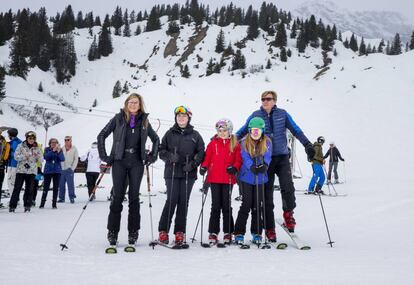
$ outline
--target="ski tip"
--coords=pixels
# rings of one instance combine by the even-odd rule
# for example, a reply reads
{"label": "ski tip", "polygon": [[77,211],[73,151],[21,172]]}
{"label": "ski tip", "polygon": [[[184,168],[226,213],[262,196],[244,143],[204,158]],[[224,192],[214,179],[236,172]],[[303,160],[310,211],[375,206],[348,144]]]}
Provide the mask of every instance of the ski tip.
{"label": "ski tip", "polygon": [[278,249],[282,250],[287,248],[289,246],[285,243],[281,243],[277,245],[276,248],[277,249]]}
{"label": "ski tip", "polygon": [[126,246],[124,249],[124,251],[129,253],[130,252],[136,252],[136,250],[135,246]]}
{"label": "ski tip", "polygon": [[309,246],[303,246],[299,249],[302,250],[309,250],[312,248]]}
{"label": "ski tip", "polygon": [[211,247],[210,244],[206,243],[201,243],[201,246],[204,248],[210,248]]}
{"label": "ski tip", "polygon": [[117,253],[117,249],[114,247],[108,247],[110,248],[106,248],[105,251],[106,254],[115,254]]}

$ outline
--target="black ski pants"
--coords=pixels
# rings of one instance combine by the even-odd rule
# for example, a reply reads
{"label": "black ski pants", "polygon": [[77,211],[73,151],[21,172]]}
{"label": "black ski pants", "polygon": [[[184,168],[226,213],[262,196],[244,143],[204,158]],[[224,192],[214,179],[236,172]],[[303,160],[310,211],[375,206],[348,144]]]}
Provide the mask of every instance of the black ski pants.
{"label": "black ski pants", "polygon": [[12,195],[10,201],[10,205],[9,203],[10,208],[16,208],[18,203],[19,199],[20,192],[23,186],[23,182],[25,185],[25,190],[23,198],[24,206],[25,207],[31,207],[32,205],[32,194],[35,175],[33,174],[27,174],[17,173],[16,176],[15,183]]}
{"label": "black ski pants", "polygon": [[99,176],[99,173],[97,172],[86,172],[86,176],[88,192],[89,197],[91,195],[94,188],[96,184],[97,180]]}
{"label": "black ski pants", "polygon": [[242,203],[239,210],[234,230],[234,235],[241,234],[245,235],[246,231],[246,225],[249,215],[250,210],[251,212],[251,226],[250,230],[252,234],[261,234],[263,229],[263,189],[264,185],[263,184],[259,184],[257,189],[256,185],[252,185],[247,183],[241,182],[243,189],[243,196]]}
{"label": "black ski pants", "polygon": [[129,201],[128,224],[128,231],[132,232],[140,230],[140,202],[139,198],[140,186],[143,175],[144,167],[141,161],[134,159],[115,160],[112,166],[113,194],[108,219],[107,230],[112,231],[119,232],[120,228],[121,214],[123,208],[122,204],[124,200],[126,189],[125,183],[127,176],[129,181],[128,203]]}
{"label": "black ski pants", "polygon": [[220,231],[220,219],[221,211],[223,214],[223,233],[233,233],[234,223],[232,215],[231,200],[231,196],[232,184],[225,184],[211,183],[211,193],[212,201],[210,217],[209,224],[209,233],[213,233],[218,234]]}
{"label": "black ski pants", "polygon": [[[174,234],[178,232],[186,232],[187,217],[188,209],[188,203],[189,199],[195,180],[196,179],[188,179],[186,184],[186,178],[166,178],[167,194],[167,199],[165,203],[159,223],[158,230],[161,231],[166,231],[168,234],[172,221],[172,217],[175,212],[175,219]],[[174,211],[177,208],[176,212]]]}
{"label": "black ski pants", "polygon": [[53,190],[52,205],[56,205],[57,196],[58,196],[60,178],[61,174],[59,173],[47,173],[49,174],[44,174],[44,178],[43,191],[41,201],[41,205],[44,205],[46,201],[48,193],[50,189],[50,185],[53,180]]}
{"label": "black ski pants", "polygon": [[271,229],[275,228],[274,207],[274,202],[273,197],[274,189],[275,173],[278,177],[281,190],[282,204],[283,211],[292,211],[296,206],[295,190],[293,182],[290,164],[288,155],[280,155],[278,156],[273,156],[268,169],[268,182],[266,183],[265,196],[265,201],[267,229]]}

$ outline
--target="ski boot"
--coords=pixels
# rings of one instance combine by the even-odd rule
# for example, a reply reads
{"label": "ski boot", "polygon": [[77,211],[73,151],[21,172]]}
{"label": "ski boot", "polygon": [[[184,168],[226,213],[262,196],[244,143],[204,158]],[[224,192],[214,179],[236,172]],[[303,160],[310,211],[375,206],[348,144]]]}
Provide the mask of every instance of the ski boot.
{"label": "ski boot", "polygon": [[321,188],[322,188],[322,186],[318,184],[317,183],[314,191],[313,193],[316,195],[318,194],[322,195],[326,195],[325,194]]}
{"label": "ski boot", "polygon": [[181,232],[176,232],[175,235],[175,243],[173,247],[173,249],[185,249],[189,248],[189,246],[186,242],[185,244],[185,233]]}
{"label": "ski boot", "polygon": [[277,241],[276,233],[274,228],[266,230],[265,235],[266,233],[267,240],[272,243],[276,243]]}
{"label": "ski boot", "polygon": [[117,253],[117,248],[116,250],[118,236],[118,232],[113,231],[109,230],[111,231],[108,231],[107,237],[109,244],[110,244],[108,248],[106,248],[105,253],[109,254],[113,254]]}
{"label": "ski boot", "polygon": [[218,242],[218,238],[217,234],[213,233],[210,233],[209,236],[209,238],[208,238],[210,246],[213,246],[217,244]]}
{"label": "ski boot", "polygon": [[328,179],[326,183],[327,185],[332,184],[330,179]]}
{"label": "ski boot", "polygon": [[134,231],[129,232],[128,237],[128,244],[124,249],[125,252],[135,252],[135,246],[139,235],[138,230]]}
{"label": "ski boot", "polygon": [[52,207],[53,209],[57,209],[56,201],[52,201]]}
{"label": "ski boot", "polygon": [[225,233],[223,237],[223,241],[224,245],[230,245],[232,242],[232,234],[228,233]]}
{"label": "ski boot", "polygon": [[164,231],[160,231],[159,233],[159,237],[158,241],[164,244],[168,244],[169,242],[169,238],[168,233]]}
{"label": "ski boot", "polygon": [[32,207],[24,207],[24,212],[27,213],[25,212],[30,212],[31,208]]}
{"label": "ski boot", "polygon": [[258,234],[252,234],[252,243],[258,245],[260,245],[262,241],[262,236]]}
{"label": "ski boot", "polygon": [[36,205],[36,201],[34,199],[32,202],[32,206],[35,207]]}
{"label": "ski boot", "polygon": [[295,228],[296,223],[294,218],[293,216],[294,212],[292,211],[284,211],[283,216],[284,220],[284,224],[283,225],[287,228],[289,232],[293,233]]}
{"label": "ski boot", "polygon": [[234,240],[237,245],[241,245],[244,244],[244,235],[240,234],[236,235],[235,234]]}
{"label": "ski boot", "polygon": [[334,184],[339,184],[339,180],[337,179],[335,179]]}
{"label": "ski boot", "polygon": [[15,212],[15,208],[10,207],[9,210],[9,212],[13,212],[14,213]]}
{"label": "ski boot", "polygon": [[75,202],[74,198],[71,198],[70,201],[71,204],[74,204]]}
{"label": "ski boot", "polygon": [[42,200],[40,206],[39,207],[40,209],[44,208],[45,204],[45,201]]}

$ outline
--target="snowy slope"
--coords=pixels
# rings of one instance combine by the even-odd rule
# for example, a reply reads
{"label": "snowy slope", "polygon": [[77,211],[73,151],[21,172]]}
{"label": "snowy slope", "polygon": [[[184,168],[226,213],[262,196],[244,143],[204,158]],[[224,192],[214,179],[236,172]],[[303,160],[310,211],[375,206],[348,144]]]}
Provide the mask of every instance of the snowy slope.
{"label": "snowy slope", "polygon": [[[89,205],[70,242],[68,252],[61,252],[59,246],[65,239],[86,201],[86,189],[77,189],[78,198],[75,204],[59,204],[56,211],[50,210],[50,201],[44,210],[35,209],[29,214],[23,214],[21,208],[13,215],[0,209],[2,255],[0,259],[1,279],[5,284],[139,284],[207,284],[218,283],[241,284],[390,284],[409,284],[414,277],[412,271],[414,247],[411,241],[414,203],[411,170],[414,158],[409,152],[414,136],[410,131],[414,116],[414,77],[411,71],[414,52],[393,57],[377,54],[361,58],[337,44],[338,57],[334,57],[330,69],[316,81],[313,77],[317,71],[314,65],[322,62],[319,50],[308,49],[305,56],[298,57],[295,51],[287,64],[273,58],[272,70],[247,75],[243,80],[238,72],[217,74],[199,79],[211,54],[207,52],[220,29],[211,26],[198,53],[204,60],[198,69],[192,67],[198,62],[193,53],[186,63],[191,67],[192,79],[172,78],[173,86],[168,85],[167,70],[179,71],[173,68],[177,58],[163,58],[163,47],[168,43],[164,31],[157,31],[130,38],[114,37],[115,53],[109,57],[87,64],[86,53],[92,38],[86,40],[88,32],[80,29],[76,44],[79,61],[77,75],[69,85],[53,84],[53,75],[32,70],[27,81],[7,77],[7,88],[18,96],[31,98],[41,79],[46,90],[60,94],[78,106],[89,107],[95,97],[99,100],[97,109],[110,113],[81,111],[90,115],[67,114],[64,122],[50,129],[49,136],[60,138],[67,134],[74,135],[74,143],[83,154],[104,125],[122,105],[125,98],[111,99],[112,86],[116,80],[128,80],[144,96],[153,126],[157,126],[157,118],[161,119],[160,137],[173,123],[172,109],[179,104],[190,105],[194,114],[192,121],[207,142],[214,132],[213,123],[223,115],[232,119],[236,129],[241,126],[248,115],[259,106],[258,98],[263,90],[274,89],[279,93],[278,106],[287,109],[312,142],[320,135],[336,142],[346,161],[338,170],[347,183],[336,186],[336,190],[349,196],[323,199],[335,248],[329,248],[318,198],[297,195],[297,233],[313,247],[308,253],[296,250],[281,230],[277,229],[279,240],[288,242],[290,247],[285,251],[251,249],[243,252],[235,247],[224,249],[203,249],[196,243],[187,251],[173,251],[163,248],[150,249],[147,245],[151,238],[148,203],[144,196],[141,210],[142,224],[137,253],[128,255],[122,252],[115,256],[108,256],[103,253],[106,243],[106,221],[109,204],[105,201],[112,183],[110,177],[104,177],[97,202]],[[154,171],[153,225],[156,230],[165,197],[157,191],[164,189],[162,162],[157,161]],[[264,64],[269,56],[264,39],[260,37],[256,42],[248,42],[244,52],[248,65]],[[199,180],[193,190],[189,207],[188,236],[192,236],[200,209]],[[304,178],[295,181],[296,189],[305,189],[312,173],[303,150],[299,145],[298,158]],[[159,52],[148,61],[148,73],[139,70],[137,81],[130,79],[136,70],[123,63],[123,59],[141,65],[151,55],[154,46],[160,46]],[[245,27],[225,27],[226,42],[235,42],[243,37]],[[3,108],[2,124],[15,124],[24,130],[29,127]],[[188,37],[192,32],[191,27],[182,31],[183,42],[178,42],[179,54],[183,53]],[[126,242],[126,216],[124,211],[120,239],[121,244]],[[276,216],[281,217],[281,197],[275,192]],[[206,233],[210,199],[206,207],[204,239]],[[84,175],[76,175],[76,184],[85,183]],[[233,202],[234,218],[240,204]],[[35,94],[42,100],[49,100],[45,95]],[[141,193],[147,192],[144,178]],[[158,81],[150,80],[155,73]],[[77,89],[80,96],[73,97]]]}
{"label": "snowy slope", "polygon": [[331,26],[335,24],[338,30],[345,31],[349,30],[367,38],[382,38],[392,40],[396,32],[400,33],[403,41],[409,41],[412,32],[414,27],[398,12],[384,11],[350,11],[331,1],[309,1],[300,5],[294,10],[293,15],[302,18],[307,18],[314,14],[317,19],[321,18],[325,25],[330,24]]}

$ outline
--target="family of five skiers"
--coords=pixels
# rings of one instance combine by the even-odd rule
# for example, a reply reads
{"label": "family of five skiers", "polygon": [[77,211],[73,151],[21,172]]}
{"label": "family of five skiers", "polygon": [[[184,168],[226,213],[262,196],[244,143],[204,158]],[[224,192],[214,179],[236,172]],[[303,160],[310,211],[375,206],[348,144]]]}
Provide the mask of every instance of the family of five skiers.
{"label": "family of five skiers", "polygon": [[[321,191],[325,177],[322,167],[325,158],[330,157],[329,166],[329,180],[333,168],[336,181],[338,158],[344,160],[333,143],[324,157],[322,153],[323,136],[312,144],[287,111],[276,106],[277,94],[273,91],[266,91],[261,94],[262,106],[247,118],[246,123],[234,134],[233,125],[229,119],[220,119],[215,126],[217,132],[206,147],[201,135],[191,126],[192,112],[187,106],[177,106],[174,111],[175,123],[160,140],[149,121],[142,96],[135,93],[129,95],[119,113],[113,117],[98,135],[97,141],[82,159],[88,161],[88,168],[95,168],[87,172],[88,188],[90,196],[98,175],[101,160],[112,167],[113,193],[107,225],[108,232],[107,237],[110,245],[116,245],[120,228],[121,214],[128,181],[128,243],[132,245],[137,242],[140,228],[140,208],[139,193],[145,167],[155,162],[158,157],[165,162],[164,177],[167,188],[167,197],[158,225],[159,236],[158,242],[168,244],[172,219],[175,213],[174,228],[174,243],[179,245],[186,242],[187,213],[189,198],[197,176],[197,168],[205,181],[211,185],[211,208],[209,224],[209,243],[217,244],[220,231],[220,215],[223,219],[223,242],[229,244],[234,241],[239,244],[243,243],[249,212],[252,216],[250,230],[253,242],[261,243],[263,230],[268,241],[276,243],[273,188],[276,173],[280,183],[284,224],[289,231],[294,232],[296,224],[294,216],[295,202],[295,190],[292,177],[286,131],[289,130],[303,145],[314,172],[308,191],[313,192]],[[75,198],[73,176],[79,154],[71,142],[71,137],[65,137],[65,146],[61,148],[56,139],[51,139],[43,154],[33,131],[26,133],[26,141],[16,144],[17,130],[9,129],[10,147],[9,173],[13,172],[16,176],[14,186],[9,186],[13,191],[9,207],[11,212],[16,208],[23,182],[27,182],[24,200],[24,207],[28,212],[32,204],[32,191],[27,191],[33,184],[43,157],[47,161],[44,170],[44,189],[40,208],[44,207],[51,181],[53,181],[53,195],[52,206],[56,209],[56,202],[59,188],[59,202],[65,202],[65,183],[69,184],[69,200],[73,203]],[[231,195],[233,186],[237,181],[242,190],[242,201],[235,223],[232,216]],[[105,146],[105,140],[111,133],[113,138],[112,149],[108,155]],[[149,137],[152,143],[152,150],[146,150],[146,144]]]}

